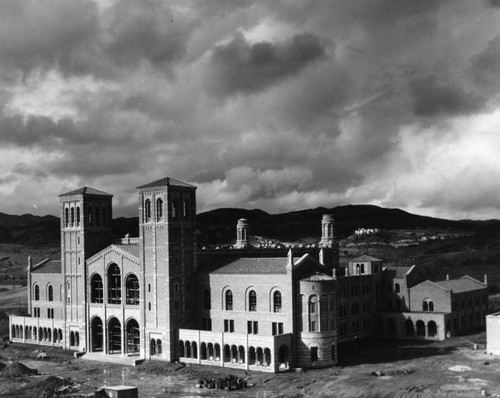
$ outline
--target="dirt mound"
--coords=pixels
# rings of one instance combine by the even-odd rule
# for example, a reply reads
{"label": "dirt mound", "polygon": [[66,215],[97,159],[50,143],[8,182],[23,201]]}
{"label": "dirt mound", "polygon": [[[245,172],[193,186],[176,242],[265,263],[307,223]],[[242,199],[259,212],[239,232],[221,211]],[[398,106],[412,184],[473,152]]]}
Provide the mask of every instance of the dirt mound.
{"label": "dirt mound", "polygon": [[0,375],[7,378],[14,378],[26,376],[31,375],[35,375],[39,372],[35,369],[32,369],[19,362],[15,362],[5,367],[1,373],[0,371]]}
{"label": "dirt mound", "polygon": [[75,383],[69,378],[64,378],[56,376],[51,376],[44,380],[39,390],[37,395],[41,397],[47,398],[75,391],[79,389],[79,385]]}

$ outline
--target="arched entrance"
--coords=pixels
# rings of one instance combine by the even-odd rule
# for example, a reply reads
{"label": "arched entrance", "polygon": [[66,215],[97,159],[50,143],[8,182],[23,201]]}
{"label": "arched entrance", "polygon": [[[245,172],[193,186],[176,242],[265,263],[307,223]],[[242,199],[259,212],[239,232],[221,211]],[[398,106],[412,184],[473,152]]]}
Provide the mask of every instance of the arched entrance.
{"label": "arched entrance", "polygon": [[139,325],[135,319],[131,319],[127,323],[126,330],[127,353],[131,353],[134,355],[140,355],[140,336]]}
{"label": "arched entrance", "polygon": [[118,353],[122,353],[121,332],[121,325],[118,319],[113,316],[108,322],[108,339],[109,353],[111,354]]}
{"label": "arched entrance", "polygon": [[288,349],[286,345],[283,345],[279,347],[278,354],[278,360],[279,366],[281,369],[286,368],[284,369],[288,368]]}
{"label": "arched entrance", "polygon": [[103,350],[103,325],[102,320],[98,317],[94,317],[91,322],[91,346],[92,352],[102,352]]}

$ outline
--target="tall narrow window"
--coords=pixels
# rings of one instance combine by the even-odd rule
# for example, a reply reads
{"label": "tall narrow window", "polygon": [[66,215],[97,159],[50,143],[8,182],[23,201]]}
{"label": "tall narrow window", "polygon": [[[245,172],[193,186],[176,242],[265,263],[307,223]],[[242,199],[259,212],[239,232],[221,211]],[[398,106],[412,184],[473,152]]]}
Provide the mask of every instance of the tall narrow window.
{"label": "tall narrow window", "polygon": [[91,279],[91,303],[103,303],[103,284],[101,276],[97,274],[94,274]]}
{"label": "tall narrow window", "polygon": [[64,213],[65,217],[64,215],[65,221],[65,227],[68,227],[69,225],[69,209],[67,208],[65,208]]}
{"label": "tall narrow window", "polygon": [[77,225],[75,226],[79,227],[80,225],[80,207],[77,207],[76,210],[76,221]]}
{"label": "tall narrow window", "polygon": [[87,219],[88,225],[92,225],[93,221],[93,218],[92,207],[89,206],[87,210],[88,211],[87,215]]}
{"label": "tall narrow window", "polygon": [[121,304],[121,275],[120,270],[117,264],[111,264],[108,270],[108,303],[113,304]]}
{"label": "tall narrow window", "polygon": [[257,296],[255,291],[253,290],[249,292],[249,311],[255,312],[257,309]]}
{"label": "tall narrow window", "polygon": [[75,226],[75,211],[73,207],[71,209],[71,217],[70,226],[73,227]]}
{"label": "tall narrow window", "polygon": [[274,312],[281,312],[282,308],[282,297],[280,292],[279,291],[275,291],[273,294],[273,302]]}
{"label": "tall narrow window", "polygon": [[132,274],[127,277],[126,282],[126,304],[133,305],[139,305],[139,285],[138,278],[133,274]]}
{"label": "tall narrow window", "polygon": [[53,289],[52,285],[49,285],[47,291],[47,300],[49,301],[53,301]]}
{"label": "tall narrow window", "polygon": [[163,214],[163,200],[160,198],[158,198],[156,202],[156,221],[158,221],[162,220]]}
{"label": "tall narrow window", "polygon": [[151,219],[151,202],[148,198],[145,202],[144,207],[144,218],[145,222],[149,222]]}
{"label": "tall narrow window", "polygon": [[34,299],[35,301],[39,301],[40,299],[40,290],[38,285],[36,284],[34,287]]}
{"label": "tall narrow window", "polygon": [[233,310],[233,295],[231,290],[227,290],[225,294],[225,310]]}
{"label": "tall narrow window", "polygon": [[396,293],[400,293],[400,287],[399,283],[396,283],[395,286],[395,291]]}

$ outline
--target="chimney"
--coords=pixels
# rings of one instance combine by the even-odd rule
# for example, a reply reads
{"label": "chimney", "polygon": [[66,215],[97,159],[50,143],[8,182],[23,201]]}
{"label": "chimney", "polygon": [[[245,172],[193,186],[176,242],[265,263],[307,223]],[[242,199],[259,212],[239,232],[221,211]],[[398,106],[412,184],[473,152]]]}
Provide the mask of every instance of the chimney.
{"label": "chimney", "polygon": [[242,218],[238,220],[236,228],[237,230],[237,239],[234,248],[239,249],[241,249],[249,247],[249,236],[248,231],[249,229],[247,220]]}
{"label": "chimney", "polygon": [[287,267],[289,267],[293,268],[294,264],[294,260],[293,253],[291,249],[289,249],[287,256],[288,260],[287,263]]}

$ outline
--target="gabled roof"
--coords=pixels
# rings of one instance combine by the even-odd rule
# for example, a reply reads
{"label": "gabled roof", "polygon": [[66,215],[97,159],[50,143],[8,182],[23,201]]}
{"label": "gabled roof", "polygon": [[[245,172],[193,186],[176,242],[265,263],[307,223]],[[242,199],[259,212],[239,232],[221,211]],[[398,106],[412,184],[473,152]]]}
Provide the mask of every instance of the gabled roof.
{"label": "gabled roof", "polygon": [[286,266],[288,261],[286,257],[280,257],[278,258],[241,258],[234,260],[223,266],[209,273],[212,274],[242,274],[240,275],[249,274],[286,274]]}
{"label": "gabled roof", "polygon": [[435,282],[438,285],[448,290],[450,290],[454,293],[459,293],[481,289],[485,288],[486,286],[485,284],[467,275],[466,275],[458,279],[454,279]]}
{"label": "gabled roof", "polygon": [[350,260],[350,262],[379,262],[383,260],[367,255],[362,255],[354,259]]}
{"label": "gabled roof", "polygon": [[59,274],[62,272],[61,267],[61,261],[59,260],[50,260],[40,265],[32,271],[32,273],[49,274]]}
{"label": "gabled roof", "polygon": [[138,259],[139,259],[140,252],[140,248],[138,244],[113,244],[112,246],[129,254]]}
{"label": "gabled roof", "polygon": [[176,186],[180,187],[197,188],[196,186],[186,183],[169,177],[164,177],[164,178],[154,181],[138,187],[136,188],[139,189],[153,187],[157,187]]}
{"label": "gabled roof", "polygon": [[108,252],[111,250],[120,251],[132,257],[139,262],[139,256],[140,252],[139,251],[140,249],[138,244],[113,244],[106,247],[97,253],[96,253],[87,259],[87,263],[90,263],[100,256],[104,253]]}
{"label": "gabled roof", "polygon": [[85,186],[69,192],[64,193],[59,195],[59,197],[83,194],[93,195],[104,196],[112,197],[113,195],[93,188],[87,187]]}
{"label": "gabled roof", "polygon": [[336,279],[331,276],[320,272],[317,272],[305,278],[301,279],[303,281],[313,282],[324,281],[334,280]]}

